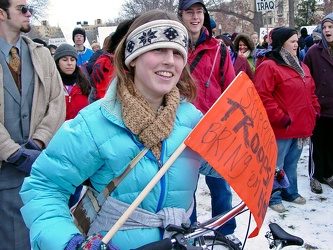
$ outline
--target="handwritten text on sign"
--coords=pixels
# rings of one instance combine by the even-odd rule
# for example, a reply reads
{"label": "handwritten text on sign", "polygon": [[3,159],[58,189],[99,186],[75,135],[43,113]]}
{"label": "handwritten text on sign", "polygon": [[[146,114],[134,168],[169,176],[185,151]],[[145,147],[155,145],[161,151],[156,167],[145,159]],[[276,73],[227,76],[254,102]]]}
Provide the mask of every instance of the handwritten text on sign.
{"label": "handwritten text on sign", "polygon": [[270,11],[274,10],[275,6],[275,1],[273,0],[256,0],[256,8],[257,12]]}
{"label": "handwritten text on sign", "polygon": [[200,122],[185,141],[185,144],[197,152],[209,162],[214,168],[220,174],[225,178],[250,209],[257,223],[257,228],[250,236],[257,235],[266,214],[267,209],[274,177],[277,149],[275,137],[271,127],[265,110],[252,82],[245,73],[241,73],[233,82]]}

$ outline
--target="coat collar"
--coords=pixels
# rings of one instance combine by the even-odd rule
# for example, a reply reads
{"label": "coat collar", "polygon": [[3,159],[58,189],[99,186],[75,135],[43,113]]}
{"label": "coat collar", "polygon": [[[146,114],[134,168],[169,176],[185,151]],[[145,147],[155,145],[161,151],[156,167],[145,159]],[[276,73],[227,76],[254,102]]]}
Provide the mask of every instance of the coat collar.
{"label": "coat collar", "polygon": [[315,46],[319,47],[317,48],[321,50],[321,57],[327,61],[332,65],[333,65],[333,57],[329,55],[327,50],[324,46],[322,42],[321,40],[317,45],[314,45],[311,47]]}
{"label": "coat collar", "polygon": [[104,97],[101,101],[101,106],[103,115],[108,119],[122,127],[125,127],[122,117],[122,111],[121,104],[118,98],[117,97],[117,78],[115,78],[111,83]]}

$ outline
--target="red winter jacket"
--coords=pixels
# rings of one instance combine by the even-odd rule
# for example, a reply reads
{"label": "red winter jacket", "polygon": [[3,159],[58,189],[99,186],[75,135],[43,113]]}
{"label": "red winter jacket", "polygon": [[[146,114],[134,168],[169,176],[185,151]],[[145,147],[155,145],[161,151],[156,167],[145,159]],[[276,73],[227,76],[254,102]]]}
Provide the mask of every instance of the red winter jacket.
{"label": "red winter jacket", "polygon": [[66,105],[66,120],[73,119],[78,113],[78,112],[89,104],[88,100],[88,96],[82,94],[81,88],[77,85],[75,84],[69,94],[64,84],[65,97]]}
{"label": "red winter jacket", "polygon": [[[305,74],[304,78],[294,69],[284,64],[279,64],[273,60],[265,58],[263,62],[258,67],[255,72],[254,84],[262,100],[272,127],[276,137],[278,139],[305,138],[311,136],[316,120],[316,115],[320,115],[320,108],[315,91],[315,84],[308,67],[303,63],[301,63],[303,70]],[[289,126],[284,122],[290,120],[291,122]]]}
{"label": "red winter jacket", "polygon": [[103,54],[99,57],[98,58],[93,66],[91,75],[92,85],[96,90],[94,98],[97,100],[100,99],[105,96],[107,90],[111,81],[112,76],[114,71],[114,66],[112,65],[113,61],[113,55],[106,53],[107,54]]}
{"label": "red winter jacket", "polygon": [[[235,77],[235,73],[233,65],[229,54],[226,48],[224,67],[223,66],[224,82],[222,86],[222,79],[220,73],[221,72],[220,67],[221,56],[220,51],[220,41],[214,38],[209,39],[208,34],[204,32],[200,38],[193,51],[189,48],[188,60],[188,64],[191,65],[193,61],[196,57],[199,52],[203,50],[205,51],[196,67],[191,74],[196,82],[198,95],[196,99],[193,103],[204,115],[220,96],[227,86],[232,82]],[[216,58],[215,65],[214,62],[215,56]]]}

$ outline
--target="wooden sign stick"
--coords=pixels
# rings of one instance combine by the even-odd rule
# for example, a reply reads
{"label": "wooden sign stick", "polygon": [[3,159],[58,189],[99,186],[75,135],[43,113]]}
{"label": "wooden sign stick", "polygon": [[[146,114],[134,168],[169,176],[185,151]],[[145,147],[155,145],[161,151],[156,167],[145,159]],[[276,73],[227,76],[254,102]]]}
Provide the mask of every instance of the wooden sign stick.
{"label": "wooden sign stick", "polygon": [[153,178],[141,192],[138,196],[114,225],[104,237],[102,240],[106,245],[111,239],[114,235],[120,228],[140,204],[153,188],[163,176],[173,163],[176,160],[186,147],[185,143],[181,143],[181,144],[166,162],[157,173]]}

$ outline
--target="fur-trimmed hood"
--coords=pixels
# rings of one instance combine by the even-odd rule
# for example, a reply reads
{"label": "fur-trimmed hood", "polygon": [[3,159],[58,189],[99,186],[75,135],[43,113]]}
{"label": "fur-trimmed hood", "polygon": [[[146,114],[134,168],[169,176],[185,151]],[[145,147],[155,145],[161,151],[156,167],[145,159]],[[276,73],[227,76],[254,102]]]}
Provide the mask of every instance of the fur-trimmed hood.
{"label": "fur-trimmed hood", "polygon": [[239,33],[236,37],[233,43],[234,43],[235,48],[238,53],[239,43],[241,39],[246,41],[246,45],[247,44],[250,51],[251,51],[251,55],[252,55],[255,48],[255,45],[251,37],[248,35],[244,33]]}

